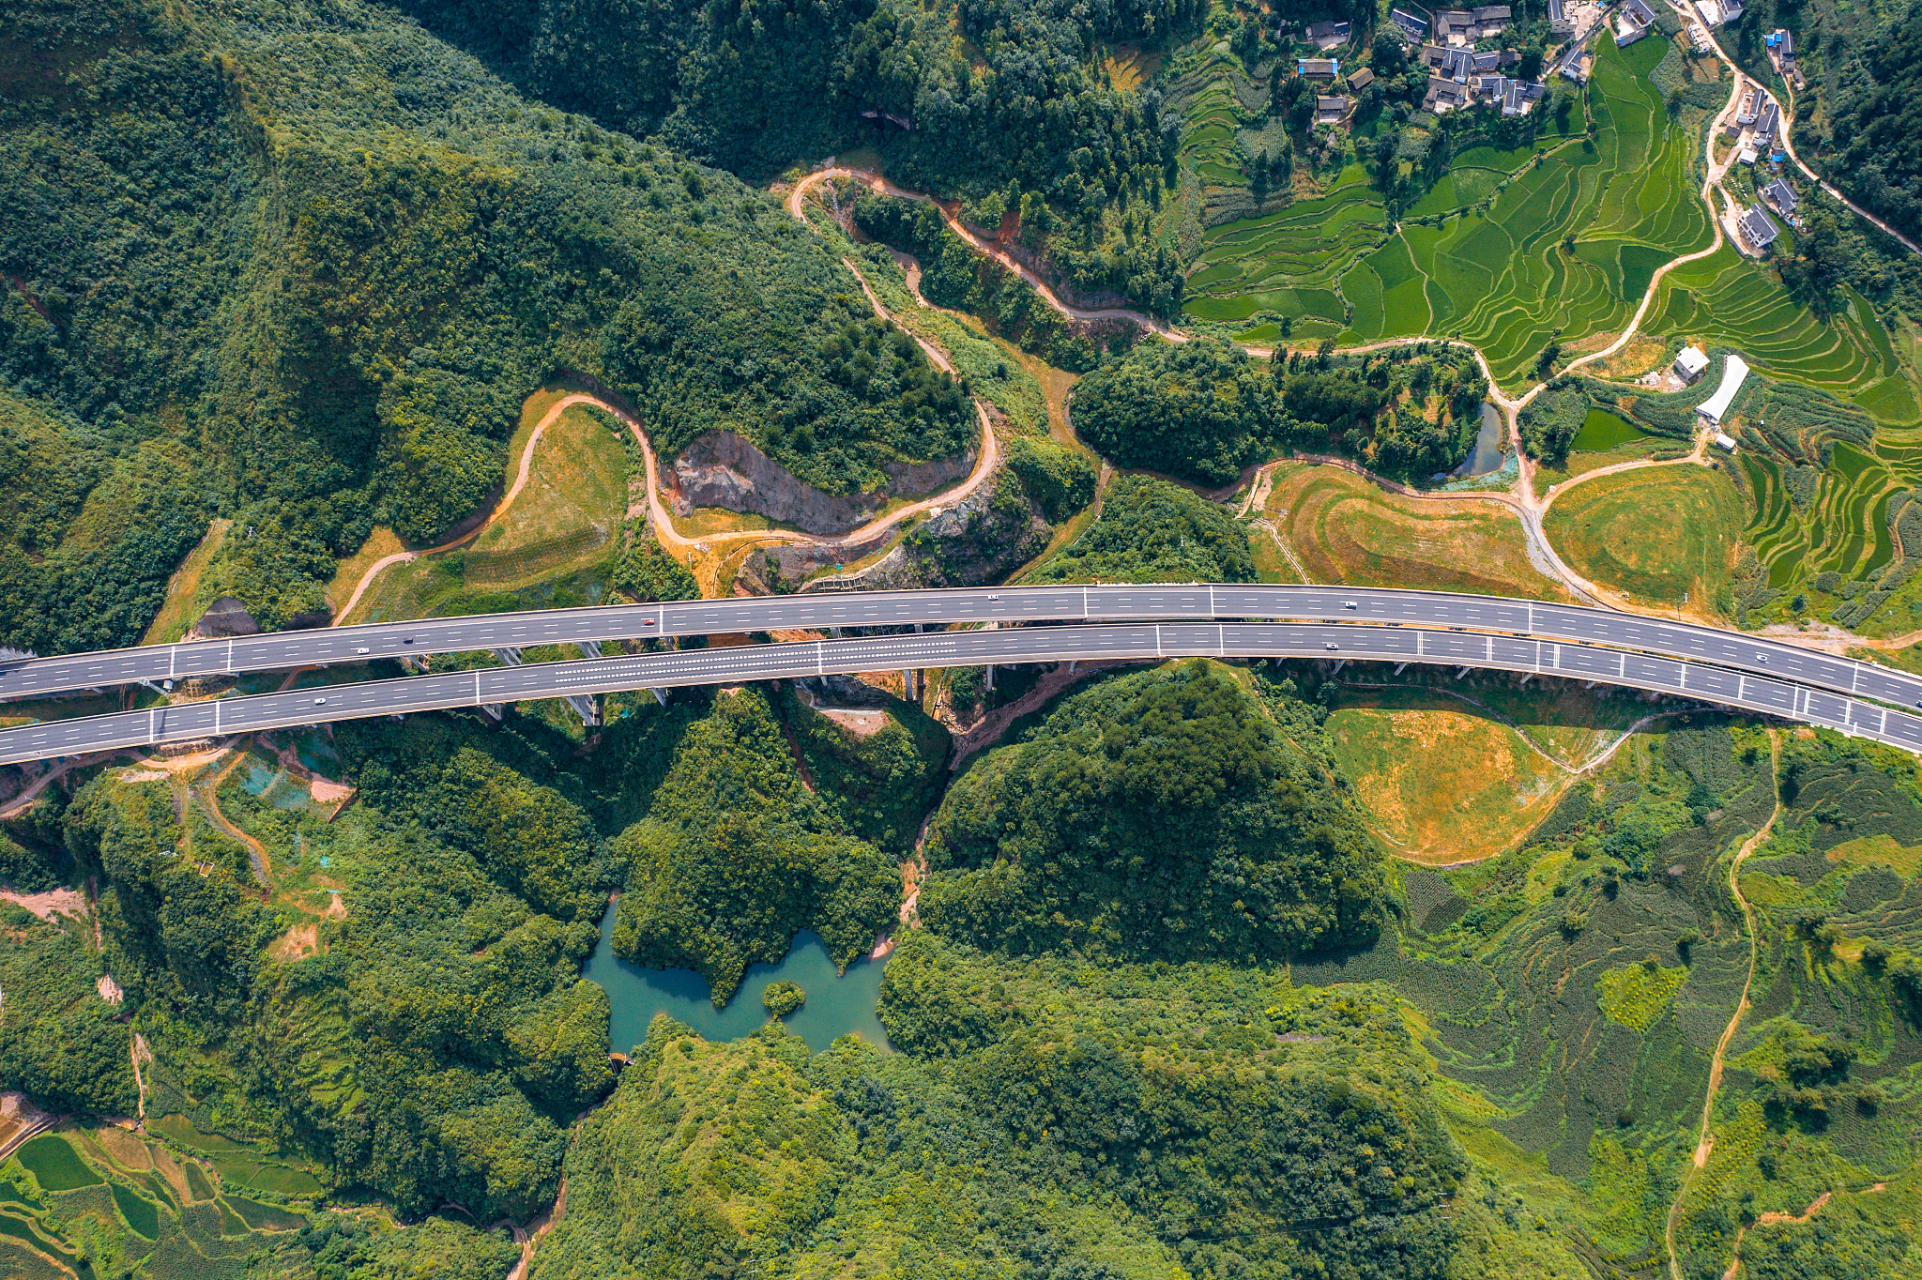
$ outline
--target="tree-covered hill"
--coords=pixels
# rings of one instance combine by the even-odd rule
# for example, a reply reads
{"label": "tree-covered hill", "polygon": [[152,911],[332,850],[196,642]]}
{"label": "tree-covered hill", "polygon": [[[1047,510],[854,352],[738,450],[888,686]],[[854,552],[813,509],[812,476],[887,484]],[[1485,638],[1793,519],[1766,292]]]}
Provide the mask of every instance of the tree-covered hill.
{"label": "tree-covered hill", "polygon": [[32,508],[0,547],[0,643],[51,650],[131,642],[151,615],[167,575],[216,513],[236,522],[210,574],[270,626],[323,609],[318,587],[378,522],[425,540],[469,514],[499,480],[521,400],[558,370],[588,373],[633,400],[667,456],[709,430],[736,430],[806,481],[832,493],[883,485],[882,463],[953,456],[971,446],[976,428],[964,395],[909,342],[862,361],[871,311],[840,262],[764,194],[719,171],[521,98],[475,62],[389,10],[351,0],[306,6],[104,0],[80,7],[32,0],[0,15],[0,159],[10,176],[0,197],[0,510]]}
{"label": "tree-covered hill", "polygon": [[1142,959],[1276,962],[1301,952],[1367,943],[1381,927],[1383,858],[1351,808],[1334,789],[1313,710],[1278,686],[1245,682],[1217,665],[1198,661],[1112,679],[1064,702],[1018,744],[996,749],[958,780],[931,825],[920,914],[931,931],[1010,955],[1065,948]]}

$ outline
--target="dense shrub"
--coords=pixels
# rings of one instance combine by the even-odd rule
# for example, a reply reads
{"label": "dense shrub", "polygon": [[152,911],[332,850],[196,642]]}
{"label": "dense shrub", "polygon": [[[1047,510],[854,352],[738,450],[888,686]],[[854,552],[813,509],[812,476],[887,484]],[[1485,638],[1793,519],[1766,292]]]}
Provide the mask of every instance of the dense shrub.
{"label": "dense shrub", "polygon": [[1136,347],[1126,358],[1097,370],[1077,385],[1072,403],[1075,426],[1080,435],[1117,466],[1150,469],[1217,485],[1233,480],[1243,466],[1254,460],[1279,423],[1279,406],[1272,381],[1244,351],[1222,339],[1199,339],[1186,343],[1147,342]]}
{"label": "dense shrub", "polygon": [[1146,476],[1123,476],[1112,482],[1103,498],[1100,517],[1080,538],[1030,575],[1033,581],[1153,582],[1158,581],[1253,582],[1257,577],[1247,531],[1226,508],[1177,485]]}

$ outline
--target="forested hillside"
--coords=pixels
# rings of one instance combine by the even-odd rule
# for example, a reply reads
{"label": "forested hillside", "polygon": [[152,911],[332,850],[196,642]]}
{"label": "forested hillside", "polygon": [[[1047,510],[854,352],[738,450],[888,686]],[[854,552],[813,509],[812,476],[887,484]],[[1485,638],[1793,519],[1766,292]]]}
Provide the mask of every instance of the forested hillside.
{"label": "forested hillside", "polygon": [[808,483],[837,494],[883,485],[882,463],[950,457],[971,447],[976,429],[964,396],[908,342],[891,372],[853,358],[847,337],[872,319],[854,279],[769,198],[728,174],[520,98],[477,63],[387,10],[349,0],[313,8],[104,0],[79,9],[49,2],[9,6],[0,19],[0,157],[10,174],[0,204],[0,510],[20,512],[0,549],[0,643],[48,651],[130,643],[152,615],[167,576],[217,513],[236,522],[210,574],[271,627],[326,611],[318,588],[379,522],[427,540],[471,513],[498,481],[521,400],[557,371],[588,373],[632,400],[667,456],[706,431],[736,430]]}
{"label": "forested hillside", "polygon": [[1096,59],[1111,44],[1152,45],[1197,23],[1207,7],[1192,0],[1152,0],[1094,7],[1051,0],[833,0],[731,0],[710,4],[589,4],[574,0],[401,0],[428,28],[479,55],[532,95],[636,136],[657,136],[670,148],[756,179],[854,147],[880,148],[893,177],[967,201],[968,216],[991,229],[1011,212],[1069,285],[1084,292],[1122,291],[1161,313],[1172,311],[1180,299],[1180,264],[1136,238],[1172,175],[1180,119],[1155,94],[1111,88]]}

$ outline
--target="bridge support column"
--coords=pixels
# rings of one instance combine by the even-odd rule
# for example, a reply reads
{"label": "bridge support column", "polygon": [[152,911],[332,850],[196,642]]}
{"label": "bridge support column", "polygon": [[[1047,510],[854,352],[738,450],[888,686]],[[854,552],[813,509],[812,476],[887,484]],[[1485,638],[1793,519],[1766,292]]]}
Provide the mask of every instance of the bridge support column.
{"label": "bridge support column", "polygon": [[1408,664],[1407,662],[1403,662],[1396,664],[1393,674],[1399,676]]}
{"label": "bridge support column", "polygon": [[1523,673],[1519,685],[1526,686],[1533,677],[1535,673],[1533,672]]}
{"label": "bridge support column", "polygon": [[1333,666],[1330,671],[1330,677],[1337,675],[1346,663],[1347,659],[1340,659],[1335,661]]}
{"label": "bridge support column", "polygon": [[917,672],[912,669],[903,669],[901,673],[904,691],[903,696],[904,700],[910,702],[916,701],[916,680]]}
{"label": "bridge support column", "polygon": [[984,680],[984,687],[987,692],[991,693],[993,690],[993,684],[995,668],[993,664],[989,664],[985,667]]}
{"label": "bridge support column", "polygon": [[575,641],[575,646],[584,658],[595,659],[602,657],[601,642],[592,640]]}
{"label": "bridge support column", "polygon": [[651,692],[656,699],[658,704],[662,706],[666,706],[667,700],[663,691],[658,688],[650,688],[649,692]]}
{"label": "bridge support column", "polygon": [[586,694],[565,695],[565,700],[575,712],[581,716],[586,727],[591,728],[599,726],[601,722],[595,696]]}
{"label": "bridge support column", "polygon": [[1457,680],[1463,679],[1472,668],[1465,665],[1457,668],[1455,676]]}
{"label": "bridge support column", "polygon": [[404,654],[398,660],[405,670],[425,674],[429,666],[427,658],[423,655],[415,654]]}
{"label": "bridge support column", "polygon": [[505,666],[518,667],[523,665],[523,657],[520,649],[515,647],[496,648],[491,651]]}
{"label": "bridge support column", "polygon": [[830,626],[828,630],[832,638],[841,638],[841,628],[838,626]]}
{"label": "bridge support column", "polygon": [[498,723],[503,719],[504,711],[502,704],[480,704],[478,709]]}

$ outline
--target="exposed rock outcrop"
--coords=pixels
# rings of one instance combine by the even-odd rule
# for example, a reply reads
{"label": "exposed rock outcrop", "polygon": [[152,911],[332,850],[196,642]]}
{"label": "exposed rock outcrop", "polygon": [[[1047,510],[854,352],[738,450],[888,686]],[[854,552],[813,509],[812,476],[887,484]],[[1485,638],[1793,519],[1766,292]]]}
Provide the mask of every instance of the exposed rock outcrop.
{"label": "exposed rock outcrop", "polygon": [[915,464],[889,463],[882,465],[889,479],[885,489],[853,495],[829,495],[803,482],[736,433],[718,432],[699,437],[683,449],[673,466],[675,514],[685,517],[701,506],[759,514],[814,534],[831,535],[846,533],[878,515],[890,497],[925,495],[969,475],[976,454],[971,450],[956,457]]}

